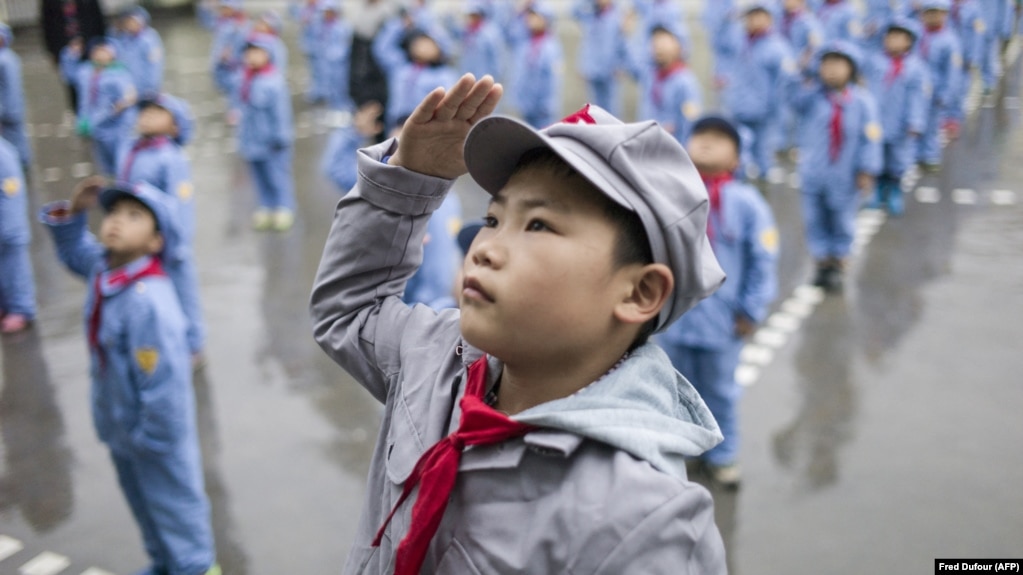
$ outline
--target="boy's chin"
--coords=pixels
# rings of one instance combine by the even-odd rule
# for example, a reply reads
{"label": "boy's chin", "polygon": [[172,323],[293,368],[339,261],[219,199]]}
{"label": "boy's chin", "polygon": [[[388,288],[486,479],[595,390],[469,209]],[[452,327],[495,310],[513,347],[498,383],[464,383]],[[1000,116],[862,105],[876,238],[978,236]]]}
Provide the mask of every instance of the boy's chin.
{"label": "boy's chin", "polygon": [[478,349],[491,356],[497,357],[501,357],[502,346],[498,340],[491,334],[482,333],[478,326],[473,325],[472,321],[466,323],[463,313],[460,323],[460,330],[463,340],[473,347]]}

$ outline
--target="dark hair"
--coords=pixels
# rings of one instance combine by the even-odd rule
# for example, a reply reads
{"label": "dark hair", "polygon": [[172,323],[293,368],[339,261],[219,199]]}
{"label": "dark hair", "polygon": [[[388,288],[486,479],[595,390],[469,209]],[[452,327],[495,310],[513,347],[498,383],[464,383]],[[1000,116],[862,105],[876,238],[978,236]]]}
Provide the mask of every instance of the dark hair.
{"label": "dark hair", "polygon": [[[623,207],[609,198],[595,185],[583,176],[558,155],[549,148],[540,147],[528,151],[520,157],[513,174],[528,169],[541,169],[560,177],[577,180],[585,185],[599,201],[604,215],[618,231],[615,239],[612,264],[616,269],[633,264],[646,265],[654,262],[649,238],[638,214]],[[646,343],[650,335],[655,331],[657,319],[654,318],[642,326],[636,338],[629,348],[629,352]]]}

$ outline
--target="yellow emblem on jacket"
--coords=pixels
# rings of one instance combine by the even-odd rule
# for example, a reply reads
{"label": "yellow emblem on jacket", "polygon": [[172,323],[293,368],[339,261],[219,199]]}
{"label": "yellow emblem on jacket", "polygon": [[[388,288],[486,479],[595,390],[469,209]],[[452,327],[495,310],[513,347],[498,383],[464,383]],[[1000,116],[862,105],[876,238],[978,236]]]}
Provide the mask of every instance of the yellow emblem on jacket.
{"label": "yellow emblem on jacket", "polygon": [[135,360],[140,370],[147,375],[152,375],[157,367],[159,362],[159,352],[153,348],[140,348],[135,350]]}
{"label": "yellow emblem on jacket", "polygon": [[763,230],[759,237],[762,247],[767,251],[773,253],[777,251],[779,242],[779,235],[776,227],[773,227]]}
{"label": "yellow emblem on jacket", "polygon": [[872,142],[876,142],[881,140],[883,134],[881,126],[875,122],[871,122],[866,125],[865,130],[865,134],[868,139]]}
{"label": "yellow emblem on jacket", "polygon": [[11,197],[15,196],[21,189],[21,185],[19,179],[15,177],[10,177],[3,180],[2,185],[3,192],[8,196]]}
{"label": "yellow emblem on jacket", "polygon": [[192,197],[194,193],[194,188],[191,182],[183,182],[178,186],[177,193],[178,198],[182,201],[189,201]]}

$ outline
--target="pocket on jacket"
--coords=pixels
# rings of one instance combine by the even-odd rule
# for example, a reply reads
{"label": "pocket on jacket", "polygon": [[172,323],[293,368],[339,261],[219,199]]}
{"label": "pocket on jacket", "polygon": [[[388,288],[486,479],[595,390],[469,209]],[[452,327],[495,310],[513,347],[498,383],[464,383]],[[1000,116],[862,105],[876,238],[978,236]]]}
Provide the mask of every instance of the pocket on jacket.
{"label": "pocket on jacket", "polygon": [[482,573],[472,562],[467,551],[457,540],[452,540],[451,544],[440,560],[435,575],[482,575]]}
{"label": "pocket on jacket", "polygon": [[420,437],[413,422],[411,413],[401,394],[397,394],[387,437],[388,448],[386,465],[388,478],[395,484],[403,484],[411,473],[419,458],[425,450]]}

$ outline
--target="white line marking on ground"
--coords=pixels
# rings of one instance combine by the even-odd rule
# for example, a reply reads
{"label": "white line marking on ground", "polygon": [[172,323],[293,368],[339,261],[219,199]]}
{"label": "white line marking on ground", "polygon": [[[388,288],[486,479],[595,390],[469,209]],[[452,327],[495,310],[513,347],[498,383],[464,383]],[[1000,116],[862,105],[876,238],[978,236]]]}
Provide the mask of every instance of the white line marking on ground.
{"label": "white line marking on ground", "polygon": [[93,170],[93,166],[91,162],[80,162],[74,164],[71,169],[71,176],[74,178],[83,178],[90,175]]}
{"label": "white line marking on ground", "polygon": [[62,176],[62,171],[60,167],[49,167],[44,170],[43,175],[43,179],[45,183],[52,183],[61,180]]}
{"label": "white line marking on ground", "polygon": [[83,575],[113,575],[113,573],[99,568],[92,567],[80,573]]}
{"label": "white line marking on ground", "polygon": [[931,204],[940,202],[941,194],[937,188],[928,186],[921,186],[915,190],[915,196],[918,202]]}
{"label": "white line marking on ground", "polygon": [[788,182],[791,187],[798,190],[801,189],[801,178],[798,172],[794,172],[789,175]]}
{"label": "white line marking on ground", "polygon": [[799,286],[794,290],[793,295],[794,299],[814,305],[819,304],[825,297],[825,292],[819,287],[805,284]]}
{"label": "white line marking on ground", "polygon": [[70,562],[68,558],[48,551],[44,551],[24,565],[20,567],[19,572],[23,575],[54,575],[61,572],[69,566]]}
{"label": "white line marking on ground", "polygon": [[736,369],[735,376],[737,383],[744,387],[749,387],[755,384],[760,375],[760,369],[755,366],[742,364]]}
{"label": "white line marking on ground", "polygon": [[785,169],[779,166],[776,166],[769,169],[766,178],[768,182],[775,185],[784,183],[786,179],[786,173]]}
{"label": "white line marking on ground", "polygon": [[788,334],[769,327],[764,326],[757,330],[753,337],[753,341],[757,344],[777,349],[784,346],[788,338]]}
{"label": "white line marking on ground", "polygon": [[0,535],[0,560],[4,560],[21,551],[24,547],[20,541],[4,535]]}
{"label": "white line marking on ground", "polygon": [[783,311],[779,311],[771,315],[766,322],[767,325],[781,332],[792,333],[798,330],[801,324],[801,318]]}
{"label": "white line marking on ground", "polygon": [[804,319],[810,316],[813,312],[815,308],[815,304],[794,298],[790,298],[784,302],[780,307],[781,311],[782,311],[800,319]]}
{"label": "white line marking on ground", "polygon": [[36,126],[36,135],[39,137],[49,137],[53,135],[53,126],[50,124],[40,124]]}
{"label": "white line marking on ground", "polygon": [[954,203],[962,205],[972,205],[976,203],[977,199],[977,194],[973,189],[963,188],[957,188],[952,191],[952,199]]}
{"label": "white line marking on ground", "polygon": [[746,344],[742,349],[740,353],[740,362],[748,364],[753,364],[761,366],[765,366],[773,360],[774,356],[774,351],[766,347],[754,344]]}
{"label": "white line marking on ground", "polygon": [[991,192],[990,199],[993,205],[1005,206],[1012,205],[1016,202],[1016,195],[1014,191],[1010,190],[1006,190],[995,190]]}

